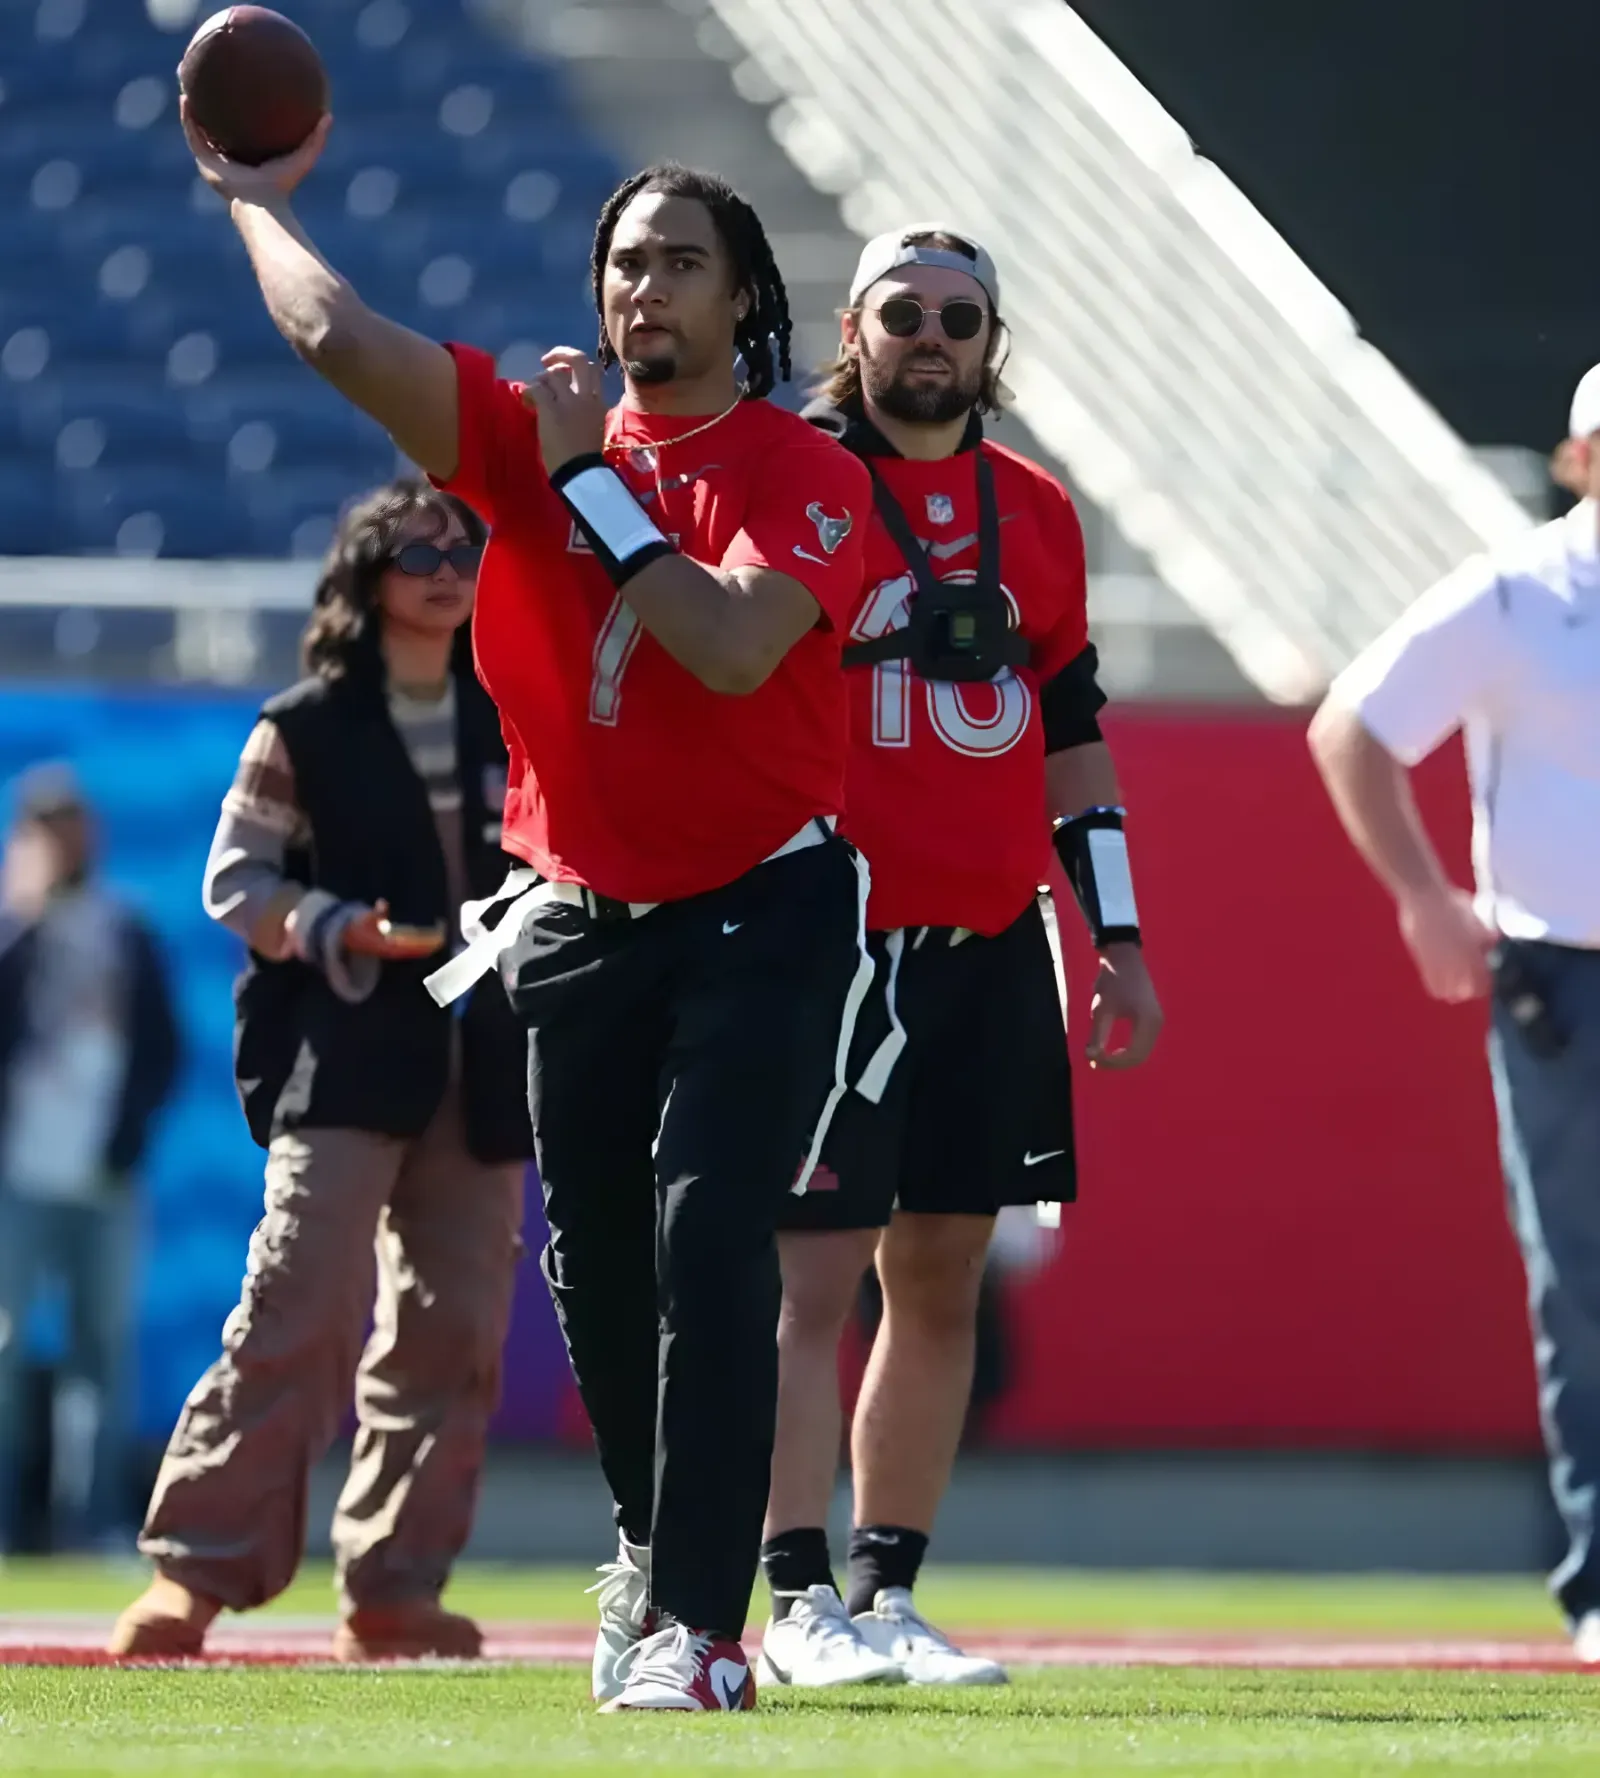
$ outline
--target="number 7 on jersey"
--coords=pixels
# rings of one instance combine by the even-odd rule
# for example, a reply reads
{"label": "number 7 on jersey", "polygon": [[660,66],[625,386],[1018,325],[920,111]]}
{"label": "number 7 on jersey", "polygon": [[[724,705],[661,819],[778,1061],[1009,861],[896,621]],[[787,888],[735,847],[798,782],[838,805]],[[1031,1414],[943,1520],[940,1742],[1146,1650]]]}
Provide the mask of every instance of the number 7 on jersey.
{"label": "number 7 on jersey", "polygon": [[618,591],[602,623],[594,645],[589,712],[590,720],[603,726],[616,726],[619,719],[623,675],[643,633],[640,620]]}

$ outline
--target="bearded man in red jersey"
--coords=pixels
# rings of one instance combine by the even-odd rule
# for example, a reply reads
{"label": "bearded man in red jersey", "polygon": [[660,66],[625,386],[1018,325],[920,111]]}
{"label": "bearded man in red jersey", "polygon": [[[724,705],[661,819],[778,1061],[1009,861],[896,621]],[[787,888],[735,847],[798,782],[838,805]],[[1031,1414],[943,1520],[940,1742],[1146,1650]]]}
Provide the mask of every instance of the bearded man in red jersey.
{"label": "bearded man in red jersey", "polygon": [[[1151,1053],[1162,1016],[1143,958],[1115,768],[1100,732],[1096,653],[1088,640],[1083,536],[1069,494],[1046,471],[985,438],[980,414],[999,406],[1004,334],[993,258],[957,231],[929,225],[878,237],[864,249],[843,320],[841,354],[812,417],[870,466],[876,503],[846,656],[853,729],[846,828],[873,863],[869,926],[878,975],[856,1032],[846,1094],[807,1194],[784,1208],[779,1430],[763,1560],[774,1601],[761,1664],[767,1679],[806,1686],[902,1680],[926,1684],[1000,1683],[1003,1669],[957,1649],[915,1610],[911,1591],[952,1466],[969,1398],[978,1289],[997,1211],[1007,1205],[1068,1202],[1075,1194],[1072,1116],[1059,967],[1039,895],[1052,836],[1100,952],[1087,1056],[1092,1067],[1131,1068]],[[824,1527],[840,1438],[836,1350],[864,1270],[875,1259],[885,1305],[852,1427],[855,1515],[847,1596],[834,1589]]]}

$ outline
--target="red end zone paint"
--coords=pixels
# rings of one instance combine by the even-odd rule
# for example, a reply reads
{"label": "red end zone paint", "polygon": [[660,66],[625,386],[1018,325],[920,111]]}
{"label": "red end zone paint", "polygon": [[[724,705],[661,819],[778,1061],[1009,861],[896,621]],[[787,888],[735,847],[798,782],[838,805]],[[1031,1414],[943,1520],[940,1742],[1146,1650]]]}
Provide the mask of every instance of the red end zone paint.
{"label": "red end zone paint", "polygon": [[[1559,1672],[1583,1671],[1566,1641],[1553,1638],[1535,1640],[1297,1637],[1288,1635],[1071,1637],[973,1632],[956,1638],[966,1647],[1015,1667],[1199,1667],[1244,1670],[1429,1670]],[[199,1661],[119,1661],[103,1652],[111,1621],[42,1616],[0,1618],[0,1665],[90,1667],[330,1666],[331,1625],[257,1623],[218,1630],[207,1655]],[[486,1625],[485,1660],[491,1664],[588,1664],[594,1644],[589,1626]],[[746,1639],[752,1656],[759,1649],[759,1637]]]}

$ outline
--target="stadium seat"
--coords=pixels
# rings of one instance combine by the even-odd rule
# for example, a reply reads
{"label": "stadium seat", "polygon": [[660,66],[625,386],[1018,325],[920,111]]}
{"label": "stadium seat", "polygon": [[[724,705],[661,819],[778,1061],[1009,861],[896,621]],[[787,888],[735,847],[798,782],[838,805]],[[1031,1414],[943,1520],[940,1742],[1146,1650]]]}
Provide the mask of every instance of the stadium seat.
{"label": "stadium seat", "polygon": [[275,476],[236,480],[230,491],[232,504],[258,554],[320,556],[339,512],[354,498],[394,474],[393,446],[370,455],[364,462],[352,457],[287,470]]}
{"label": "stadium seat", "polygon": [[[0,375],[10,382],[29,381],[59,372],[67,362],[84,359],[102,359],[110,355],[122,335],[123,313],[88,293],[58,291],[54,303],[46,289],[22,291],[19,277],[10,291],[0,292]],[[35,342],[36,350],[21,350],[30,341]]]}
{"label": "stadium seat", "polygon": [[30,456],[8,456],[0,459],[0,553],[11,555],[51,554],[64,546],[53,509],[53,477],[45,464]]}
{"label": "stadium seat", "polygon": [[168,398],[160,386],[143,380],[104,388],[59,385],[40,393],[30,404],[23,429],[33,446],[53,455],[61,469],[132,466],[168,458],[181,458],[189,451],[191,436],[182,409]]}
{"label": "stadium seat", "polygon": [[184,397],[186,423],[192,436],[208,447],[226,448],[245,427],[266,428],[271,434],[272,462],[286,469],[309,462],[339,462],[346,458],[364,466],[393,449],[379,427],[309,373],[290,376],[220,376]]}
{"label": "stadium seat", "polygon": [[[6,277],[0,285],[0,459],[11,471],[0,497],[0,550],[159,550],[165,554],[305,553],[349,494],[392,473],[396,454],[381,433],[298,367],[266,315],[238,238],[198,180],[176,119],[174,71],[185,33],[156,29],[142,5],[21,4],[0,6],[0,202],[12,224]],[[339,123],[299,205],[313,236],[374,306],[427,333],[513,353],[523,375],[541,346],[593,340],[586,268],[595,212],[618,174],[609,156],[584,133],[554,67],[519,57],[491,38],[461,0],[386,6],[343,0],[301,0],[291,11],[312,35],[328,67]]]}
{"label": "stadium seat", "polygon": [[172,464],[146,464],[58,476],[55,503],[60,522],[77,539],[75,546],[89,552],[200,557],[238,553],[233,542],[238,527],[229,512],[226,478],[216,470],[206,473]]}

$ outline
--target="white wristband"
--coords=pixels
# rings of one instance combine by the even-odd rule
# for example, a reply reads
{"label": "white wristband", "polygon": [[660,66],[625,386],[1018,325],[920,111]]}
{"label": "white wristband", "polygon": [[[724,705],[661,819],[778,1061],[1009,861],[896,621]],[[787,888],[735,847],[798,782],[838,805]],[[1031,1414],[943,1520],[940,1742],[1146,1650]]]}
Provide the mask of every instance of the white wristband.
{"label": "white wristband", "polygon": [[1137,927],[1139,923],[1134,894],[1126,835],[1122,830],[1113,828],[1092,828],[1084,835],[1098,900],[1102,928]]}
{"label": "white wristband", "polygon": [[559,493],[598,542],[621,564],[643,549],[655,546],[668,546],[668,542],[615,471],[609,466],[596,464],[560,484]]}

